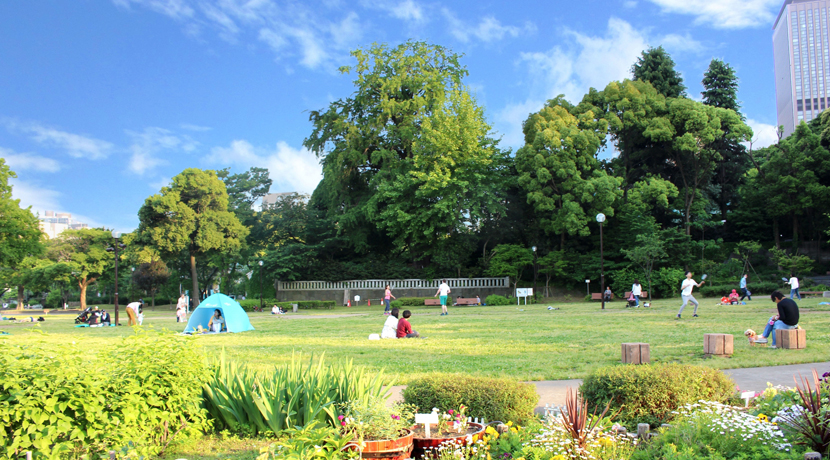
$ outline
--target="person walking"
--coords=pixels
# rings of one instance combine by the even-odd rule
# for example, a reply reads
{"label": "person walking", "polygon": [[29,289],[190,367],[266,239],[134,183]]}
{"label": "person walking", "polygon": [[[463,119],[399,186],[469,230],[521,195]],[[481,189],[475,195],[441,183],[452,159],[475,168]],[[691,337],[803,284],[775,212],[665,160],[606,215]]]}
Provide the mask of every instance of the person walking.
{"label": "person walking", "polygon": [[795,296],[798,300],[802,300],[799,291],[799,287],[800,287],[798,278],[793,274],[791,272],[789,281],[786,282],[791,286],[790,299],[794,299]]}
{"label": "person walking", "polygon": [[743,301],[745,297],[746,298],[751,301],[751,295],[747,288],[748,278],[748,274],[744,274],[741,279],[740,281],[740,285],[741,295],[740,300]]}
{"label": "person walking", "polygon": [[698,317],[697,312],[699,305],[698,301],[693,297],[692,292],[694,287],[699,287],[706,282],[704,281],[698,283],[693,280],[691,271],[686,271],[686,279],[682,282],[681,289],[681,297],[683,302],[677,315],[677,319],[681,319],[682,312],[686,305],[690,302],[694,304],[694,308],[693,317]]}
{"label": "person walking", "polygon": [[642,294],[642,288],[639,282],[639,280],[635,280],[633,285],[632,286],[631,294],[634,298],[636,303],[635,306],[638,307],[640,306],[640,297]]}
{"label": "person walking", "polygon": [[452,292],[446,281],[446,279],[442,279],[437,292],[434,298],[440,296],[440,300],[442,311],[441,316],[448,315],[447,304],[448,295]]}
{"label": "person walking", "polygon": [[390,303],[391,303],[391,299],[396,299],[396,298],[392,293],[390,286],[390,285],[387,284],[385,289],[384,300],[385,304],[385,308],[384,315],[389,315],[391,310]]}

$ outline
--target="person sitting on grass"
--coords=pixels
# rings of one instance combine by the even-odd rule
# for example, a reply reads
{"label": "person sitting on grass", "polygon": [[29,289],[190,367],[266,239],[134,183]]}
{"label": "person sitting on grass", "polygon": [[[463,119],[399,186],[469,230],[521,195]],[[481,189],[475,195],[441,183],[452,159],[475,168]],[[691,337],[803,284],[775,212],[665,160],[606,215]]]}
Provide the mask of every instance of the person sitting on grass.
{"label": "person sitting on grass", "polygon": [[209,321],[208,325],[208,329],[212,332],[222,332],[225,321],[220,310],[216,308],[214,314]]}
{"label": "person sitting on grass", "polygon": [[720,300],[720,304],[718,305],[730,305],[730,301],[728,296],[723,296]]}
{"label": "person sitting on grass", "polygon": [[413,330],[408,318],[412,317],[411,316],[411,312],[405,309],[402,315],[403,317],[398,320],[396,338],[415,338],[420,337],[420,334],[416,331]]}
{"label": "person sitting on grass", "polygon": [[100,319],[103,326],[110,326],[111,324],[111,318],[109,314],[106,310],[102,310]]}
{"label": "person sitting on grass", "polygon": [[392,308],[389,316],[385,322],[382,329],[381,338],[397,338],[397,333],[399,321],[399,308]]}
{"label": "person sitting on grass", "polygon": [[738,290],[733,289],[731,293],[729,294],[728,299],[731,304],[736,305],[739,303],[740,296],[739,295],[737,291]]}

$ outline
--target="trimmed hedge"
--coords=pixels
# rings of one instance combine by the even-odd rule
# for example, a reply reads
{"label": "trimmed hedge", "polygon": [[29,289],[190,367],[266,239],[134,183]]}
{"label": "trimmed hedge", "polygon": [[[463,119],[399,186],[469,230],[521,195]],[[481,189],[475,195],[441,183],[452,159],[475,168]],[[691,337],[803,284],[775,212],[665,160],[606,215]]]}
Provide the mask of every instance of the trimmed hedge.
{"label": "trimmed hedge", "polygon": [[431,299],[434,297],[403,297],[392,301],[390,305],[397,307],[397,308],[415,306],[425,306],[425,299]]}
{"label": "trimmed hedge", "polygon": [[486,297],[485,303],[489,306],[496,306],[511,305],[511,301],[507,298],[503,296],[499,295],[490,295]]}
{"label": "trimmed hedge", "polygon": [[[292,304],[297,304],[299,309],[333,309],[336,305],[336,301],[318,301],[314,300],[310,301],[296,301],[280,302],[275,299],[263,299],[264,310],[269,311],[274,304],[286,311],[292,311]],[[246,312],[251,312],[260,305],[260,299],[247,299],[239,301],[239,303]]]}
{"label": "trimmed hedge", "polygon": [[534,410],[539,400],[535,386],[509,379],[487,378],[469,375],[439,374],[414,380],[409,383],[402,393],[406,403],[414,404],[421,413],[430,412],[434,406],[442,410],[458,409],[461,404],[468,407],[468,414],[473,417],[482,417],[489,421],[512,421],[520,424],[534,416]]}
{"label": "trimmed hedge", "polygon": [[656,364],[654,365],[620,365],[601,368],[593,372],[584,380],[579,392],[588,404],[589,411],[601,411],[611,402],[609,413],[619,413],[616,419],[630,429],[635,429],[638,423],[649,423],[653,428],[670,421],[673,411],[686,404],[694,403],[701,399],[720,402],[726,402],[734,393],[736,389],[735,383],[721,371],[699,366],[676,364]]}

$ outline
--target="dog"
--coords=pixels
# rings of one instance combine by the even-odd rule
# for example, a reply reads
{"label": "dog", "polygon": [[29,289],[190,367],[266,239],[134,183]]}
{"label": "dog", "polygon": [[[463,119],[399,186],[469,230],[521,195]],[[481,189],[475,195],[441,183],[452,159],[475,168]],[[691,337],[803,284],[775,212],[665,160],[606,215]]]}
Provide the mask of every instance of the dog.
{"label": "dog", "polygon": [[748,339],[751,346],[754,346],[756,342],[757,343],[766,343],[767,341],[765,338],[758,336],[756,332],[755,331],[751,329],[747,329],[744,333],[744,334]]}

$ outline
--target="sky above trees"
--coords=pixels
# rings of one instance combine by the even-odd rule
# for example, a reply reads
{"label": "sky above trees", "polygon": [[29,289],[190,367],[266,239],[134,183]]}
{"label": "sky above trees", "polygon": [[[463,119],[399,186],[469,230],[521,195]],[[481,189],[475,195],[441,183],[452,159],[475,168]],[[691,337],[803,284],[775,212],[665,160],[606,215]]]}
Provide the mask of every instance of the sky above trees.
{"label": "sky above trees", "polygon": [[93,226],[102,225],[128,231],[138,227],[137,211],[146,199],[187,167],[245,170],[254,165],[269,168],[273,191],[312,192],[322,176],[318,159],[301,144],[311,133],[310,111],[325,109],[332,101],[352,96],[354,75],[339,75],[337,67],[355,64],[348,51],[382,41],[394,46],[411,38],[444,46],[461,55],[470,75],[465,79],[505,148],[522,147],[521,124],[531,112],[539,112],[546,100],[563,93],[569,102],[577,104],[590,86],[602,90],[610,81],[630,77],[630,68],[645,47],[663,45],[677,64],[690,97],[699,101],[703,74],[713,57],[731,64],[740,79],[738,98],[761,147],[773,141],[775,118],[771,28],[780,0],[643,0],[563,2],[460,2],[448,4],[411,0],[284,2],[268,0],[90,0],[75,2],[0,2],[0,117],[0,155],[19,176],[12,180],[14,196],[37,211],[53,210],[69,212]]}

